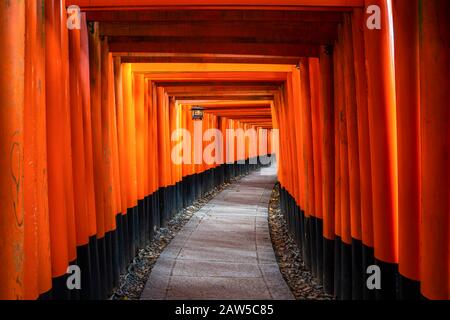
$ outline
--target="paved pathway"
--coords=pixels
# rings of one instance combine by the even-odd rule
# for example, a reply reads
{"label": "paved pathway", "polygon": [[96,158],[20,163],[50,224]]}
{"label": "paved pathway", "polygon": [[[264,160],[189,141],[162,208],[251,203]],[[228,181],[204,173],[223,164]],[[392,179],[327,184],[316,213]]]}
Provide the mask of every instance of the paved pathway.
{"label": "paved pathway", "polygon": [[279,270],[271,243],[268,226],[268,204],[276,178],[274,167],[269,167],[252,173],[221,192],[193,216],[165,249],[158,259],[151,273],[142,295],[140,299],[229,299],[233,300],[270,299],[294,299]]}

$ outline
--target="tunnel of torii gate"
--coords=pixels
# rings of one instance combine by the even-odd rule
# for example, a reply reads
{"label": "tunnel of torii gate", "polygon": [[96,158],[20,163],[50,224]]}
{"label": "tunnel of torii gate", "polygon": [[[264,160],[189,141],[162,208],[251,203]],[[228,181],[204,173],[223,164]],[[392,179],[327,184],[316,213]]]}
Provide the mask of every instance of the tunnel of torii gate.
{"label": "tunnel of torii gate", "polygon": [[[450,104],[450,0],[95,0],[0,0],[0,299],[104,299],[110,296],[137,250],[149,243],[157,229],[166,225],[173,215],[213,188],[234,177],[262,166],[259,156],[276,156],[281,194],[281,208],[290,233],[301,250],[305,263],[326,292],[338,299],[450,299]],[[181,137],[172,135],[177,128],[193,133],[200,123],[200,136],[209,129],[218,129],[225,138],[196,140],[182,146],[185,154],[193,155],[196,148],[204,151],[212,141],[221,146],[212,165],[203,159],[189,163],[175,163],[171,156]],[[68,266],[75,264],[85,271],[81,290],[68,290],[66,283]],[[244,136],[244,153],[236,151],[237,136],[226,136],[226,129],[255,129],[256,137]],[[371,290],[365,285],[371,265],[381,270],[381,290]],[[196,107],[201,106],[201,120],[193,118]],[[82,13],[68,9],[73,4],[80,7]]]}

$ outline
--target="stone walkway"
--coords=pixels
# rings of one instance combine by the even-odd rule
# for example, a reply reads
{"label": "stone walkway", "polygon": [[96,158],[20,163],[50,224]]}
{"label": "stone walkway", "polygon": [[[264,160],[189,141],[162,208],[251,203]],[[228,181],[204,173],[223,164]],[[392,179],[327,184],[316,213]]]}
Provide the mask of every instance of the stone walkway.
{"label": "stone walkway", "polygon": [[268,204],[276,178],[274,166],[254,172],[231,185],[220,193],[194,215],[161,254],[153,268],[141,297],[142,300],[155,299],[187,299],[191,300],[216,299],[245,300],[259,299],[263,300],[274,299],[280,300],[294,299],[279,270],[271,243],[268,226]]}

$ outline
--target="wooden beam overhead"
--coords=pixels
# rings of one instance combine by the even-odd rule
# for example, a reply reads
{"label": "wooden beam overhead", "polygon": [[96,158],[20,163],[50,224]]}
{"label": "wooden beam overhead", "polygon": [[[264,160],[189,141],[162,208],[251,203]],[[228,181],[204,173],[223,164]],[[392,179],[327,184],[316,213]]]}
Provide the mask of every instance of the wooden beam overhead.
{"label": "wooden beam overhead", "polygon": [[271,115],[271,111],[270,108],[252,108],[241,106],[242,107],[237,106],[230,108],[232,107],[214,107],[208,106],[210,107],[204,107],[205,112],[235,112],[240,111],[238,112],[245,111],[251,113],[252,115],[257,114]]}
{"label": "wooden beam overhead", "polygon": [[339,22],[343,21],[342,12],[334,11],[317,11],[267,10],[168,10],[155,9],[151,10],[129,10],[113,11],[109,10],[105,11],[99,10],[87,12],[87,21],[110,22],[160,22],[165,21],[170,22],[209,21],[222,21],[226,22],[239,21],[292,22]]}
{"label": "wooden beam overhead", "polygon": [[146,71],[146,67],[142,65],[142,69],[137,63],[136,69],[132,72],[143,73],[145,77],[155,83],[162,82],[174,82],[178,83],[183,81],[190,82],[198,81],[199,83],[203,83],[206,81],[233,82],[240,81],[246,81],[253,82],[257,81],[262,83],[267,82],[282,81],[286,81],[289,72],[255,72],[251,71],[247,72],[194,72],[168,73],[164,73],[158,72],[154,73]]}
{"label": "wooden beam overhead", "polygon": [[[244,75],[255,72],[262,74],[270,72],[293,72],[293,66],[287,65],[259,65],[249,64],[245,65],[237,64],[236,65],[230,64],[174,64],[169,63],[165,64],[134,64],[131,66],[132,72],[145,73],[166,73],[168,79],[177,74],[183,75],[189,73],[205,75],[204,81],[212,78],[209,76],[219,72],[230,75],[239,73],[240,75]],[[248,81],[244,76],[241,81]],[[253,79],[254,82],[258,81],[258,77]],[[192,77],[193,79],[197,79],[197,77]]]}
{"label": "wooden beam overhead", "polygon": [[191,92],[208,90],[225,91],[233,91],[237,90],[239,91],[262,90],[277,90],[284,82],[270,82],[248,81],[244,81],[224,82],[211,80],[204,82],[172,82],[156,81],[155,83],[159,86],[165,87],[169,90],[176,92]]}
{"label": "wooden beam overhead", "polygon": [[234,106],[220,105],[203,105],[203,108],[206,110],[247,110],[252,111],[250,110],[257,111],[270,111],[270,106],[269,104],[265,105],[248,105],[241,103],[243,104],[232,105]]}
{"label": "wooden beam overhead", "polygon": [[268,100],[269,99],[273,99],[275,94],[277,93],[276,91],[268,92],[263,91],[257,92],[259,91],[234,92],[229,91],[227,92],[205,92],[183,93],[175,93],[171,92],[166,89],[168,95],[172,96],[179,100],[194,100],[199,98],[204,99],[208,99],[212,100],[223,99],[233,100],[244,99],[251,99],[255,100],[260,99]]}
{"label": "wooden beam overhead", "polygon": [[301,43],[324,44],[332,44],[337,38],[338,23],[322,22],[279,23],[257,22],[219,22],[165,22],[159,23],[109,22],[100,24],[100,33],[102,36],[115,37],[132,37],[135,39],[146,38],[147,40],[151,39],[156,42],[167,41],[189,41],[216,42],[283,43]]}
{"label": "wooden beam overhead", "polygon": [[[196,104],[197,103],[201,103],[203,107],[214,106],[218,106],[230,108],[235,107],[248,107],[255,106],[269,108],[271,104],[274,101],[270,100],[263,100],[259,101],[247,100],[242,100],[238,101],[232,100],[219,100],[215,101],[201,100],[197,100]],[[189,104],[191,103],[186,103]]]}
{"label": "wooden beam overhead", "polygon": [[166,53],[162,54],[154,53],[127,53],[115,52],[114,56],[120,56],[123,63],[214,63],[257,64],[278,64],[297,65],[299,62],[301,57],[258,56],[242,55],[213,55],[191,54],[176,54]]}
{"label": "wooden beam overhead", "polygon": [[320,46],[309,44],[263,43],[253,43],[219,42],[209,43],[201,41],[201,39],[192,39],[189,41],[171,41],[163,40],[155,42],[154,39],[143,37],[113,37],[109,39],[109,48],[111,52],[147,52],[170,53],[224,54],[262,55],[275,56],[286,56],[290,57],[294,56],[305,57],[318,57],[320,52]]}
{"label": "wooden beam overhead", "polygon": [[243,118],[238,115],[236,115],[233,119],[237,120],[243,123],[255,124],[271,124],[272,122],[270,117],[266,118],[259,118],[249,119]]}
{"label": "wooden beam overhead", "polygon": [[182,101],[186,103],[191,103],[188,101],[192,101],[203,100],[201,101],[210,100],[220,100],[222,99],[230,101],[235,100],[248,100],[252,101],[267,100],[273,100],[274,95],[260,95],[262,96],[254,95],[243,96],[241,95],[219,95],[209,96],[205,94],[204,95],[200,94],[201,95],[193,96],[175,96],[176,100]]}
{"label": "wooden beam overhead", "polygon": [[226,89],[217,88],[212,86],[211,87],[164,87],[166,91],[169,95],[178,96],[194,97],[201,96],[216,96],[214,95],[223,96],[253,96],[272,95],[276,94],[278,88],[274,87],[269,87],[269,89],[266,88],[250,87],[243,89],[237,87],[234,91],[232,86]]}
{"label": "wooden beam overhead", "polygon": [[151,0],[153,1],[145,0],[67,0],[66,3],[67,6],[75,4],[86,10],[89,9],[117,10],[118,8],[141,9],[163,7],[169,8],[173,7],[184,8],[195,7],[200,8],[223,7],[236,8],[249,7],[262,8],[266,7],[299,8],[316,8],[324,10],[328,8],[337,9],[339,8],[346,9],[353,7],[360,7],[364,6],[364,0]]}

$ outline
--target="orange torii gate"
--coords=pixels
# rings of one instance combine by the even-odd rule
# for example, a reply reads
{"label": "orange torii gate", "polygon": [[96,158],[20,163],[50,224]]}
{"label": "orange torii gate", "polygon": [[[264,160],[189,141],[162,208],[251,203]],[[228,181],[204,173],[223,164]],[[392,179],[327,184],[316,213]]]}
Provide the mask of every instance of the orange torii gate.
{"label": "orange torii gate", "polygon": [[[186,128],[190,133],[215,128],[220,130],[257,127],[279,130],[279,146],[270,144],[269,153],[277,151],[282,207],[290,232],[304,253],[304,260],[326,291],[341,299],[408,298],[449,299],[449,142],[448,75],[449,3],[445,0],[392,0],[392,13],[385,0],[268,0],[224,1],[177,0],[154,2],[149,6],[147,1],[72,0],[24,1],[13,0],[0,4],[0,69],[0,130],[0,205],[0,260],[2,266],[0,298],[98,299],[107,297],[118,284],[119,276],[136,253],[173,214],[228,178],[250,170],[249,159],[256,156],[247,136],[243,154],[237,155],[236,137],[224,137],[224,158],[231,153],[232,163],[173,164],[170,154],[176,144],[170,137],[175,129]],[[71,4],[79,4],[83,11],[80,30],[67,30],[64,9]],[[67,266],[74,264],[85,270],[81,290],[67,290]],[[176,9],[190,12],[182,22],[187,28],[159,27],[149,31],[134,23],[177,22]],[[365,286],[370,265],[381,268],[381,290],[371,291]],[[368,5],[379,6],[382,29],[367,28]],[[191,107],[196,104],[204,106],[202,127],[192,118]],[[249,12],[247,23],[241,19],[228,29],[222,27],[245,12]],[[202,27],[192,26],[194,12],[201,11]],[[203,141],[190,149],[192,157],[196,147],[203,151],[210,141]],[[187,39],[189,31],[199,32],[200,40]],[[297,27],[304,31],[304,40],[291,31]],[[222,9],[230,14],[219,19]],[[217,27],[206,28],[216,19]],[[265,34],[260,25],[269,25]],[[180,37],[175,46],[172,37]],[[397,290],[395,278],[401,279]]]}

